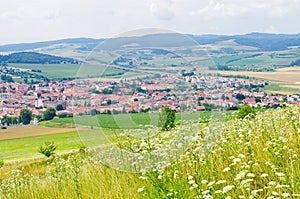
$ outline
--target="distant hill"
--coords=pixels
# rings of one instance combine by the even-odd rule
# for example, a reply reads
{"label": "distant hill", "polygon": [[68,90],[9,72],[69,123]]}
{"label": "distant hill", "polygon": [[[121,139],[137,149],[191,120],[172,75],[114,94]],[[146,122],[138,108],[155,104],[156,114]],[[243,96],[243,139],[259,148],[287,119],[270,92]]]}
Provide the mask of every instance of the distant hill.
{"label": "distant hill", "polygon": [[229,36],[225,35],[194,35],[188,34],[184,35],[176,33],[161,33],[157,34],[152,34],[141,36],[123,37],[108,39],[75,38],[71,39],[66,39],[31,43],[11,44],[0,46],[0,52],[27,51],[42,48],[59,44],[78,44],[80,47],[76,50],[87,51],[91,51],[101,43],[100,48],[104,50],[114,50],[129,46],[136,47],[134,46],[143,47],[182,47],[193,46],[196,44],[204,45],[205,44],[213,44],[224,41],[233,40],[240,45],[254,47],[264,51],[269,51],[286,50],[290,46],[300,46],[300,34],[280,34],[258,33],[252,33],[241,35],[233,35]]}
{"label": "distant hill", "polygon": [[5,63],[15,63],[34,64],[59,64],[63,63],[78,64],[78,61],[71,58],[67,58],[56,56],[49,55],[45,54],[42,54],[34,52],[17,52],[19,53],[14,53],[7,55],[0,56],[0,63],[4,64]]}
{"label": "distant hill", "polygon": [[0,46],[0,52],[4,52],[21,51],[33,50],[36,49],[46,47],[53,45],[62,44],[79,44],[86,47],[88,49],[93,49],[97,45],[105,39],[101,39],[83,38],[72,38],[70,39],[65,39],[49,41],[38,42],[30,43],[10,44]]}
{"label": "distant hill", "polygon": [[242,45],[248,46],[255,47],[261,50],[268,51],[286,50],[290,46],[300,46],[300,34],[280,34],[258,33],[249,33],[251,34],[239,35],[228,36],[220,35],[190,35],[190,37],[197,41],[200,44],[210,44],[228,40],[234,40],[237,44]]}

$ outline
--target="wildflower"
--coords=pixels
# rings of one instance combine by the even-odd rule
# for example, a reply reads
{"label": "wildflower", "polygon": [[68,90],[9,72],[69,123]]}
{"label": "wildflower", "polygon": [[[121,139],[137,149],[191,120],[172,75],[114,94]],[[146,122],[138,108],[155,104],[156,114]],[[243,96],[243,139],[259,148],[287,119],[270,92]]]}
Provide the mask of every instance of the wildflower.
{"label": "wildflower", "polygon": [[143,180],[147,180],[147,177],[143,176],[139,176],[138,178]]}
{"label": "wildflower", "polygon": [[231,170],[229,167],[227,167],[223,169],[223,172],[227,172]]}
{"label": "wildflower", "polygon": [[261,174],[262,179],[263,178],[268,177],[268,174],[266,173],[262,173],[264,174]]}
{"label": "wildflower", "polygon": [[215,193],[216,194],[222,193],[222,190],[216,190]]}
{"label": "wildflower", "polygon": [[190,180],[189,179],[188,184],[193,185],[191,184],[195,184],[195,181],[194,180]]}
{"label": "wildflower", "polygon": [[160,180],[162,179],[162,175],[160,173],[157,178]]}
{"label": "wildflower", "polygon": [[239,158],[235,158],[234,160],[233,158],[233,163],[237,163],[241,161],[241,159]]}
{"label": "wildflower", "polygon": [[251,173],[248,173],[247,176],[248,177],[252,178],[255,177],[255,174]]}
{"label": "wildflower", "polygon": [[280,195],[284,198],[286,198],[290,197],[290,194],[288,193],[282,193],[282,195]]}
{"label": "wildflower", "polygon": [[208,195],[205,196],[205,199],[213,199],[213,196],[212,196],[208,194]]}
{"label": "wildflower", "polygon": [[284,173],[276,172],[275,175],[277,175],[279,177],[284,177],[286,175]]}
{"label": "wildflower", "polygon": [[259,166],[259,164],[257,162],[252,165],[254,166]]}
{"label": "wildflower", "polygon": [[201,183],[203,184],[207,184],[209,182],[206,180],[202,180]]}
{"label": "wildflower", "polygon": [[283,185],[278,184],[274,187],[277,189],[284,188],[289,188],[289,185]]}
{"label": "wildflower", "polygon": [[190,175],[188,176],[188,180],[192,180],[194,177]]}
{"label": "wildflower", "polygon": [[223,188],[223,193],[226,193],[233,189],[235,186],[233,185],[228,185]]}
{"label": "wildflower", "polygon": [[224,199],[231,199],[231,196],[228,196]]}
{"label": "wildflower", "polygon": [[215,183],[218,185],[218,184],[222,184],[226,183],[226,180],[219,180]]}
{"label": "wildflower", "polygon": [[270,186],[274,186],[276,183],[277,182],[271,181],[267,184]]}
{"label": "wildflower", "polygon": [[144,191],[144,187],[142,187],[138,189],[137,192],[139,193],[143,191]]}
{"label": "wildflower", "polygon": [[211,185],[215,184],[215,181],[212,181],[208,183],[208,186],[213,186]]}
{"label": "wildflower", "polygon": [[243,154],[239,154],[238,157],[240,158],[244,158],[247,157]]}
{"label": "wildflower", "polygon": [[198,187],[198,185],[197,184],[193,184],[189,189],[190,190],[192,190]]}
{"label": "wildflower", "polygon": [[263,190],[264,189],[259,189],[257,190],[252,190],[251,193],[252,195],[256,195],[258,192],[262,192]]}
{"label": "wildflower", "polygon": [[277,196],[279,195],[278,192],[274,191],[272,191],[272,195]]}
{"label": "wildflower", "polygon": [[240,171],[242,172],[238,173],[234,179],[236,181],[241,179],[245,177],[245,172],[244,171]]}

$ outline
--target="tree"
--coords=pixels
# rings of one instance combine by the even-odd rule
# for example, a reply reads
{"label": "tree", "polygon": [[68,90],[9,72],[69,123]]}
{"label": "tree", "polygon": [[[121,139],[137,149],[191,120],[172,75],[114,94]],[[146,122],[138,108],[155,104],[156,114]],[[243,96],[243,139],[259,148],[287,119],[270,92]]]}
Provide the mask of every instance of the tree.
{"label": "tree", "polygon": [[32,118],[32,112],[30,110],[26,109],[21,109],[20,114],[20,122],[21,122],[26,125],[29,124]]}
{"label": "tree", "polygon": [[43,120],[52,120],[56,115],[56,110],[53,108],[48,108],[47,110],[43,112]]}
{"label": "tree", "polygon": [[246,97],[242,94],[238,93],[236,96],[237,99],[240,100],[244,100]]}
{"label": "tree", "polygon": [[162,108],[159,113],[158,126],[162,128],[160,129],[163,131],[167,131],[175,127],[175,118],[176,120],[175,112],[174,112],[169,108],[171,107],[166,106]]}
{"label": "tree", "polygon": [[64,110],[64,108],[62,104],[57,104],[56,106],[56,110],[59,111],[60,110]]}
{"label": "tree", "polygon": [[238,118],[242,119],[249,115],[249,117],[254,118],[256,113],[256,110],[248,105],[244,105],[244,106],[239,107],[238,116]]}

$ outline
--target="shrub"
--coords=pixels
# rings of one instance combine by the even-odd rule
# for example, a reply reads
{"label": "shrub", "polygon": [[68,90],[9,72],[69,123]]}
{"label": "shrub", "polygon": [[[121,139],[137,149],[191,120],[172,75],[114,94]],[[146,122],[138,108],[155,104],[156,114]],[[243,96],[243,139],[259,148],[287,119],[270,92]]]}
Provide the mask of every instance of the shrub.
{"label": "shrub", "polygon": [[256,113],[256,110],[248,105],[244,105],[244,106],[239,107],[238,116],[239,119],[242,119],[249,115],[249,117],[254,118]]}
{"label": "shrub", "polygon": [[43,112],[43,118],[45,121],[50,120],[52,120],[56,115],[56,110],[53,108],[48,108],[47,110]]}
{"label": "shrub", "polygon": [[160,129],[163,131],[167,131],[175,127],[175,118],[176,120],[175,112],[174,112],[169,108],[171,107],[165,106],[160,110],[158,122],[158,126],[162,128]]}
{"label": "shrub", "polygon": [[55,154],[54,152],[56,149],[56,145],[55,147],[54,142],[46,142],[40,146],[38,150],[38,152],[44,155],[49,158],[51,156]]}

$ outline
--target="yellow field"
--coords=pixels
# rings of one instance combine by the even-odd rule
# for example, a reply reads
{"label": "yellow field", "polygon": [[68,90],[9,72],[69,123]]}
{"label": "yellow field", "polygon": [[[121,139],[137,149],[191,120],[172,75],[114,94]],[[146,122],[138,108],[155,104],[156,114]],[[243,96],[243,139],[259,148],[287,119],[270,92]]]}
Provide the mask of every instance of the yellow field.
{"label": "yellow field", "polygon": [[248,76],[252,77],[259,78],[275,82],[289,84],[293,84],[294,86],[294,88],[300,88],[300,67],[289,67],[285,68],[277,69],[276,72],[259,72],[239,71],[219,71],[219,73],[226,75],[241,75]]}
{"label": "yellow field", "polygon": [[74,132],[75,130],[75,128],[52,128],[41,126],[22,126],[20,127],[14,127],[6,129],[1,129],[0,132],[0,140],[5,140],[19,138],[30,137],[43,135],[56,134],[61,133]]}

